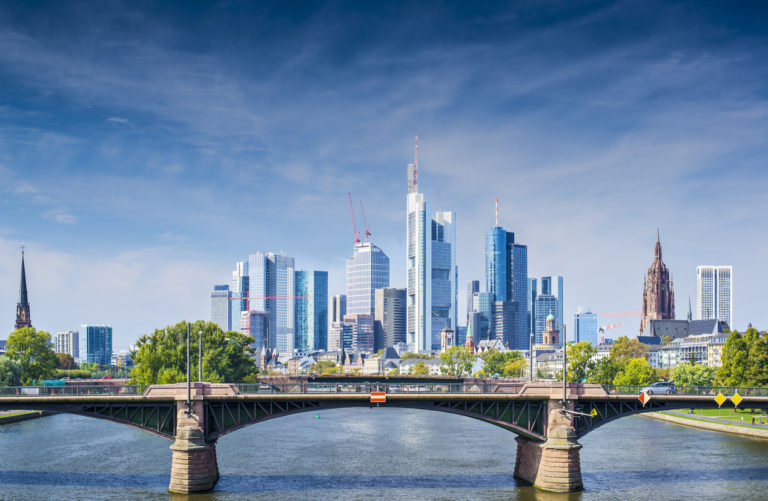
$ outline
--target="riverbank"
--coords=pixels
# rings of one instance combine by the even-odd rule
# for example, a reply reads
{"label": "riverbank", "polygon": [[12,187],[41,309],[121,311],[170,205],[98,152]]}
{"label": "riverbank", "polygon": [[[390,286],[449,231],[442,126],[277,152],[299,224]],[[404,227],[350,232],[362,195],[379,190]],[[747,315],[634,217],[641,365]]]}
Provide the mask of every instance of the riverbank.
{"label": "riverbank", "polygon": [[712,431],[735,434],[757,438],[768,439],[768,429],[761,426],[742,425],[733,423],[719,423],[694,417],[687,415],[675,415],[665,412],[643,414],[643,416],[686,426]]}
{"label": "riverbank", "polygon": [[54,414],[53,412],[47,411],[26,411],[21,411],[4,414],[0,414],[0,425],[8,424],[43,417]]}

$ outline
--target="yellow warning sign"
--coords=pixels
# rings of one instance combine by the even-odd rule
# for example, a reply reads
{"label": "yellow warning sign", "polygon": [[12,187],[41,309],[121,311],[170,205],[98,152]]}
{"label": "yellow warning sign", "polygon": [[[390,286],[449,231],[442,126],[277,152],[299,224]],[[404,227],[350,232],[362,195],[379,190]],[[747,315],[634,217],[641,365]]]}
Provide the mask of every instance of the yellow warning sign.
{"label": "yellow warning sign", "polygon": [[722,406],[722,404],[728,399],[721,393],[723,392],[719,392],[715,397],[714,399],[718,405],[718,406]]}
{"label": "yellow warning sign", "polygon": [[736,392],[731,398],[731,400],[733,403],[736,408],[742,401],[744,399]]}
{"label": "yellow warning sign", "polygon": [[597,410],[594,408],[593,407],[590,413],[591,416],[597,416],[598,414]]}

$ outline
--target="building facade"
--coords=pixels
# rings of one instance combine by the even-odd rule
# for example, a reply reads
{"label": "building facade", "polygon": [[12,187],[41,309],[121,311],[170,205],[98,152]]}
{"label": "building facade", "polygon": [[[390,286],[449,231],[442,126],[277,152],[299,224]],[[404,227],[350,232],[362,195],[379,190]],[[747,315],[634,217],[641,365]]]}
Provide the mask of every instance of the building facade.
{"label": "building facade", "polygon": [[[344,319],[344,324],[351,326],[351,340],[349,348],[354,351],[372,353],[374,350],[374,316],[363,314],[347,314]],[[344,334],[342,329],[342,345],[345,345],[343,334]]]}
{"label": "building facade", "polygon": [[106,366],[110,365],[112,360],[112,327],[109,325],[82,325],[80,331],[84,339],[85,357],[80,360],[89,363],[93,363]]}
{"label": "building facade", "polygon": [[240,332],[253,338],[251,346],[259,350],[266,348],[269,336],[269,314],[266,312],[252,310],[241,312],[240,323]]}
{"label": "building facade", "polygon": [[55,342],[55,349],[56,353],[63,353],[71,355],[76,360],[80,359],[79,342],[79,331],[61,331],[56,333]]}
{"label": "building facade", "polygon": [[406,341],[406,304],[407,290],[395,288],[383,288],[375,290],[374,327],[374,352],[383,348],[392,347],[397,343]]}
{"label": "building facade", "polygon": [[556,312],[558,311],[558,300],[554,295],[541,293],[536,297],[535,315],[535,343],[543,343],[543,334],[547,327],[546,322],[547,316],[552,315],[555,319],[555,324],[557,324]]}
{"label": "building facade", "polygon": [[293,258],[282,254],[258,252],[249,256],[248,267],[249,287],[248,300],[249,310],[262,311],[269,313],[269,326],[268,349],[276,348],[280,353],[293,352],[295,342],[295,267]]}
{"label": "building facade", "polygon": [[331,308],[329,313],[331,323],[335,323],[342,322],[344,316],[347,312],[346,307],[347,302],[347,298],[345,294],[334,295],[331,302]]}
{"label": "building facade", "polygon": [[733,292],[733,273],[732,266],[697,266],[697,320],[714,319],[725,321],[729,326],[733,326],[732,318],[733,312],[732,296]]}
{"label": "building facade", "polygon": [[574,315],[574,328],[575,342],[586,341],[591,343],[593,347],[598,345],[597,333],[598,327],[598,315],[591,312],[589,308],[583,310],[579,307],[579,311]]}
{"label": "building facade", "polygon": [[302,351],[327,350],[328,345],[328,271],[296,271],[295,280],[296,297],[295,302],[295,349]]}
{"label": "building facade", "polygon": [[473,299],[473,313],[478,314],[477,325],[472,324],[472,330],[476,343],[480,340],[491,339],[495,338],[494,328],[495,326],[493,314],[493,309],[494,299],[493,294],[486,292],[479,292],[474,294]]}
{"label": "building facade", "polygon": [[228,285],[215,285],[210,295],[211,300],[210,321],[216,324],[225,332],[232,330],[232,316],[231,301],[232,295]]}
{"label": "building facade", "polygon": [[390,260],[382,250],[371,242],[359,242],[354,245],[353,255],[347,259],[346,268],[346,314],[374,314],[374,290],[389,287]]}
{"label": "building facade", "polygon": [[528,278],[527,299],[527,330],[528,334],[535,334],[536,330],[535,326],[536,324],[536,310],[535,308],[537,295],[537,279],[533,278]]}
{"label": "building facade", "polygon": [[657,239],[654,260],[651,265],[644,280],[644,284],[642,310],[642,315],[640,327],[641,335],[645,329],[646,324],[651,320],[675,319],[674,291],[673,284],[670,278],[670,272],[662,260],[662,252],[659,234],[657,230]]}
{"label": "building facade", "polygon": [[457,315],[457,285],[455,212],[437,212],[433,218],[431,214],[431,205],[424,200],[423,194],[418,192],[418,145],[414,163],[408,165],[406,266],[407,274],[407,342],[413,350],[421,352],[440,348],[440,332],[444,327],[455,327]]}

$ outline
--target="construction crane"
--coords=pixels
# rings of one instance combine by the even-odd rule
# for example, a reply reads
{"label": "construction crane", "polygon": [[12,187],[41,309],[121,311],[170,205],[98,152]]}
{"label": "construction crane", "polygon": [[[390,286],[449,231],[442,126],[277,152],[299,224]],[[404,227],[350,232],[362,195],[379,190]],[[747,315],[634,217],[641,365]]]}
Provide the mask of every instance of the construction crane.
{"label": "construction crane", "polygon": [[369,238],[371,235],[365,214],[364,208],[362,200],[360,200],[360,204],[362,215],[364,221],[365,229],[364,233],[365,237],[365,242],[367,243],[369,242]]}
{"label": "construction crane", "polygon": [[353,203],[351,196],[351,193],[348,193],[348,196],[353,227],[354,237],[354,245],[356,246],[360,244],[360,237],[359,233],[356,228],[355,218],[354,214]]}
{"label": "construction crane", "polygon": [[635,316],[642,316],[642,312],[615,312],[611,313],[600,313],[599,315],[602,317],[614,317]]}
{"label": "construction crane", "polygon": [[613,323],[615,324],[611,324],[599,327],[598,330],[599,333],[603,333],[607,330],[618,327],[622,325],[621,323]]}
{"label": "construction crane", "polygon": [[246,300],[268,300],[289,299],[311,299],[313,296],[287,296],[285,295],[277,296],[250,297],[246,295],[241,297],[234,297],[228,298],[230,301],[235,300],[235,301]]}

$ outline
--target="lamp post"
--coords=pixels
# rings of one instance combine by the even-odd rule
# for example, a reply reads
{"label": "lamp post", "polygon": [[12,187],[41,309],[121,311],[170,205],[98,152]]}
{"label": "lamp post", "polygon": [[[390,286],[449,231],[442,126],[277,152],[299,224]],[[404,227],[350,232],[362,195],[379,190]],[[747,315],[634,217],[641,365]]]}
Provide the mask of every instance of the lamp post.
{"label": "lamp post", "polygon": [[562,403],[563,405],[563,409],[565,409],[567,405],[567,353],[566,332],[566,328],[565,324],[561,324],[562,335],[563,351],[563,399]]}
{"label": "lamp post", "polygon": [[532,331],[530,334],[529,355],[530,361],[529,359],[530,364],[529,379],[532,382],[534,378],[534,372],[533,374],[534,366],[534,353],[533,349],[534,343],[534,334]]}
{"label": "lamp post", "polygon": [[202,366],[202,347],[203,339],[202,337],[203,333],[203,329],[199,330],[199,382],[202,382],[202,373],[203,375]]}
{"label": "lamp post", "polygon": [[187,325],[187,381],[187,399],[186,403],[187,411],[186,409],[187,416],[191,416],[191,388],[190,365],[190,327],[188,323]]}

